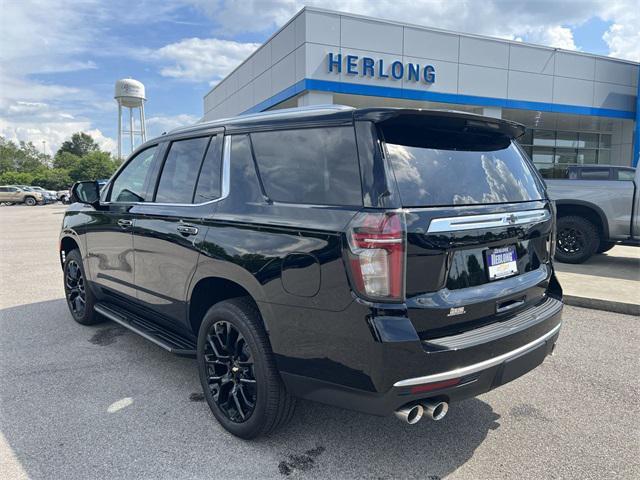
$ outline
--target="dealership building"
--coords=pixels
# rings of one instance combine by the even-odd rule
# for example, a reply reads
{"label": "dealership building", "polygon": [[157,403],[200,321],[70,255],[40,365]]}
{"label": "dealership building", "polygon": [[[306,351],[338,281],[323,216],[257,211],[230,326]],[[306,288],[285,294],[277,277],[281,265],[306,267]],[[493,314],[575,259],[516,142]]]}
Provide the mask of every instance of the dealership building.
{"label": "dealership building", "polygon": [[567,163],[588,163],[637,165],[640,146],[640,64],[633,62],[519,42],[453,32],[350,14],[306,7],[275,33],[255,52],[204,96],[204,121],[247,113],[300,106],[338,104],[360,107],[375,106],[452,109],[522,122],[528,128],[520,141],[538,167]]}

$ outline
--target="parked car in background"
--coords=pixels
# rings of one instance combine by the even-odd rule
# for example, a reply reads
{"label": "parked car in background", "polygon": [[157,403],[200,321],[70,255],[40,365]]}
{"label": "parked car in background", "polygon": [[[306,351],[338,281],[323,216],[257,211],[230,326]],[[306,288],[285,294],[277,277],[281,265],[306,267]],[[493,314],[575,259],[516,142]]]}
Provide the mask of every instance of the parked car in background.
{"label": "parked car in background", "polygon": [[525,127],[509,121],[456,112],[382,108],[358,109],[335,106],[272,111],[186,127],[149,141],[136,150],[102,190],[96,182],[78,182],[71,191],[76,202],[65,211],[60,240],[60,258],[67,302],[73,320],[85,325],[109,318],[171,352],[195,356],[206,401],[224,429],[247,439],[272,431],[292,418],[296,396],[376,415],[395,415],[411,425],[426,417],[437,421],[446,415],[450,403],[481,394],[532,371],[552,352],[561,329],[562,295],[552,264],[554,212],[539,175],[514,142]]}
{"label": "parked car in background", "polygon": [[25,191],[30,192],[36,192],[42,195],[43,201],[44,204],[48,204],[52,203],[57,202],[57,198],[54,192],[45,190],[41,187],[36,186],[20,185],[14,185],[17,187]]}
{"label": "parked car in background", "polygon": [[0,186],[0,203],[9,205],[16,204],[24,204],[29,206],[33,206],[44,203],[44,197],[41,192],[32,191],[28,191],[16,186]]}
{"label": "parked car in background", "polygon": [[57,192],[52,190],[47,190],[42,187],[38,186],[33,186],[29,187],[34,191],[37,191],[42,192],[48,204],[49,203],[54,203],[58,201],[57,194]]}
{"label": "parked car in background", "polygon": [[639,188],[640,182],[638,170],[630,167],[607,165],[567,165],[546,169],[540,169],[541,175],[546,178],[547,190],[551,199],[555,200],[557,208],[557,241],[555,257],[558,261],[568,263],[582,263],[596,253],[604,253],[618,244],[640,246],[640,225],[639,221],[640,199]]}
{"label": "parked car in background", "polygon": [[56,192],[56,196],[58,200],[65,204],[70,204],[71,194],[69,189],[65,190],[61,190]]}

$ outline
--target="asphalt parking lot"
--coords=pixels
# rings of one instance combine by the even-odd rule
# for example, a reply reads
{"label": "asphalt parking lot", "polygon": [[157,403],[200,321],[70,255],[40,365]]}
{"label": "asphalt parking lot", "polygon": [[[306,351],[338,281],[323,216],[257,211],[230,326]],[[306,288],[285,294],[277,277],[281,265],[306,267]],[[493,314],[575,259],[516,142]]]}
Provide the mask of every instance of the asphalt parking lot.
{"label": "asphalt parking lot", "polygon": [[175,357],[111,322],[87,328],[73,322],[65,304],[57,252],[57,238],[64,206],[0,208],[1,291],[0,296],[0,475],[1,479],[33,478],[68,479],[119,478],[165,479],[270,478],[356,478],[485,479],[508,478],[640,478],[640,318],[566,306],[565,323],[555,355],[530,374],[479,398],[452,405],[448,416],[439,423],[425,421],[407,427],[394,418],[378,418],[309,402],[300,402],[292,424],[271,437],[249,442],[236,439],[217,425],[202,398],[194,360]]}

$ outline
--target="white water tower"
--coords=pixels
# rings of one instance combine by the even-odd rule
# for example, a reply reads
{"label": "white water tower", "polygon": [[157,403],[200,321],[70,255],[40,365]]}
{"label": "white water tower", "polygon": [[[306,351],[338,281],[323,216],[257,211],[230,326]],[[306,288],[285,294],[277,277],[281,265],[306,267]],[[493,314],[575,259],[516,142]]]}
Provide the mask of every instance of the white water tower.
{"label": "white water tower", "polygon": [[[125,78],[117,81],[115,85],[115,98],[118,104],[118,158],[122,159],[123,143],[123,137],[129,137],[129,153],[133,151],[136,145],[146,141],[146,132],[144,108],[144,104],[146,100],[145,93],[145,86],[140,82],[130,78]],[[128,120],[129,128],[123,127],[123,108],[128,110],[129,118]],[[134,110],[138,110],[139,121],[134,122]],[[139,142],[135,141],[139,138]]]}

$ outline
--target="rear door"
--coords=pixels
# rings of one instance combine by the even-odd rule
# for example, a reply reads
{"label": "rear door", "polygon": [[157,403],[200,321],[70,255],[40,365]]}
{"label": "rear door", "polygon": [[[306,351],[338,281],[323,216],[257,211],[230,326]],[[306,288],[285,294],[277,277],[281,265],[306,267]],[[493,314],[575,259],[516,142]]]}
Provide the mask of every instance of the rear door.
{"label": "rear door", "polygon": [[406,294],[412,320],[421,337],[426,339],[471,328],[541,301],[551,274],[549,247],[551,239],[553,216],[539,179],[532,166],[507,136],[482,132],[475,134],[463,129],[400,128],[400,123],[393,128],[381,128],[385,153],[395,177],[400,200],[406,216],[407,241]]}
{"label": "rear door", "polygon": [[186,318],[186,291],[196,268],[200,247],[206,235],[205,221],[214,214],[217,200],[221,198],[221,163],[223,136],[221,132],[193,138],[178,139],[169,143],[158,177],[152,202],[137,206],[133,211],[135,218],[133,245],[135,249],[135,282],[138,299],[142,306],[154,312],[156,320],[163,320],[174,326]]}

